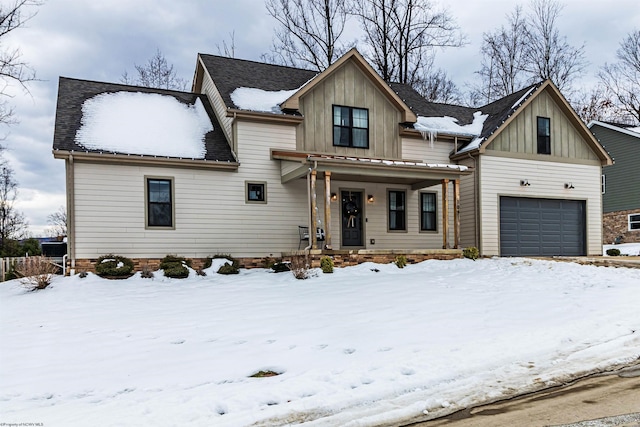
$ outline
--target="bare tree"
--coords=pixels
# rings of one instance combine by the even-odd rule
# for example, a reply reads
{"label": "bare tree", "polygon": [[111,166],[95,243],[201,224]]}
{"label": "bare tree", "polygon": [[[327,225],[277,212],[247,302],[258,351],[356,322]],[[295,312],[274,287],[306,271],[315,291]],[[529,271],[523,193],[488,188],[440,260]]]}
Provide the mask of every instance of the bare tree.
{"label": "bare tree", "polygon": [[356,14],[360,19],[367,46],[365,55],[385,80],[409,84],[414,84],[425,78],[432,66],[436,48],[457,47],[461,46],[466,42],[452,16],[445,10],[436,10],[428,0],[359,0]]}
{"label": "bare tree", "polygon": [[483,41],[481,49],[483,56],[480,70],[476,72],[482,77],[482,84],[474,89],[476,98],[480,101],[488,102],[515,92],[529,83],[530,78],[524,74],[527,42],[526,37],[527,32],[525,20],[520,6],[517,6],[512,14],[507,16],[507,27],[503,26],[494,32],[483,34]]}
{"label": "bare tree", "polygon": [[230,58],[235,58],[235,30],[229,33],[230,39],[228,44],[226,40],[223,40],[222,45],[216,44],[216,46],[219,55],[224,56]]}
{"label": "bare tree", "polygon": [[479,86],[473,89],[471,97],[478,101],[489,102],[512,93],[529,84],[550,78],[567,96],[571,93],[573,81],[583,73],[586,65],[584,46],[576,48],[568,44],[566,38],[560,35],[557,23],[562,7],[556,0],[532,0],[529,6],[530,12],[525,15],[520,6],[516,6],[515,10],[507,16],[507,25],[494,32],[484,34],[481,50],[483,58],[479,74],[482,80]]}
{"label": "bare tree", "polygon": [[430,73],[418,82],[414,84],[414,89],[428,101],[433,102],[455,104],[460,104],[462,101],[462,97],[461,93],[455,84],[447,75],[446,71],[439,69]]}
{"label": "bare tree", "polygon": [[[42,2],[38,0],[14,0],[7,2],[0,2],[0,77],[3,86],[0,90],[0,94],[3,98],[8,96],[6,90],[9,85],[16,83],[28,92],[26,83],[35,79],[35,73],[22,58],[20,49],[16,47],[10,47],[5,45],[6,36],[15,30],[20,28],[37,13],[30,8],[34,6],[39,6]],[[14,122],[13,117],[13,110],[8,104],[6,99],[0,100],[0,123],[9,124]]]}
{"label": "bare tree", "polygon": [[28,231],[28,223],[25,218],[23,213],[17,211],[14,205],[18,194],[18,184],[13,177],[14,173],[13,169],[4,161],[0,166],[0,255],[5,255],[9,253],[17,240],[27,237]]}
{"label": "bare tree", "polygon": [[187,81],[181,78],[177,77],[176,72],[173,65],[168,63],[163,53],[158,48],[153,57],[149,59],[145,65],[140,65],[134,64],[138,76],[131,77],[126,70],[121,77],[121,83],[164,89],[181,90],[186,90],[187,86]]}
{"label": "bare tree", "polygon": [[600,71],[598,75],[602,83],[607,89],[620,109],[628,116],[629,121],[634,121],[640,124],[640,30],[635,30],[628,35],[621,43],[617,53],[618,62],[613,64],[605,64]]}
{"label": "bare tree", "polygon": [[67,234],[67,216],[66,209],[61,205],[57,211],[47,216],[47,222],[50,226],[47,228],[47,232],[51,237],[66,236]]}
{"label": "bare tree", "polygon": [[571,102],[572,106],[581,119],[586,123],[596,120],[601,121],[620,121],[619,111],[605,89],[602,85],[597,85],[594,89],[589,92],[583,92],[577,95]]}
{"label": "bare tree", "polygon": [[580,47],[571,46],[567,41],[566,37],[560,35],[557,22],[563,7],[557,0],[531,0],[531,11],[528,21],[527,42],[525,70],[535,80],[541,80],[550,79],[561,91],[570,92],[573,80],[582,74],[587,64],[584,52],[584,45]]}
{"label": "bare tree", "polygon": [[262,55],[264,59],[270,62],[322,71],[330,65],[348,49],[348,45],[340,41],[348,17],[346,4],[348,0],[266,0],[265,4],[268,12],[280,25],[276,28],[271,53]]}

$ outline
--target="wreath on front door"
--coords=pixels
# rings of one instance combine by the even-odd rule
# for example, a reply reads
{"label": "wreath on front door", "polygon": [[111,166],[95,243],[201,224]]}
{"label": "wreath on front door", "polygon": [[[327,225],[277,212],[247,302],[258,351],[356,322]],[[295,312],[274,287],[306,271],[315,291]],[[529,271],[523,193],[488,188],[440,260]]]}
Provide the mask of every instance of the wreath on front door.
{"label": "wreath on front door", "polygon": [[345,204],[344,209],[344,214],[347,219],[347,228],[356,228],[356,218],[359,213],[359,209],[357,205],[353,199],[351,199]]}

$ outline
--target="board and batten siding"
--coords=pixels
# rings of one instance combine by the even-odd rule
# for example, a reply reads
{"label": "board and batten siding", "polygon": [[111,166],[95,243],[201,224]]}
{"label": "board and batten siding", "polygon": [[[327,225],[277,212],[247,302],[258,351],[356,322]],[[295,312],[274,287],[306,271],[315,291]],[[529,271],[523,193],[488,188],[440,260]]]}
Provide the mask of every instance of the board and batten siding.
{"label": "board and batten siding", "polygon": [[[270,148],[291,149],[295,146],[295,129],[290,126],[267,125],[239,122],[236,129],[242,142],[239,155],[241,163],[238,172],[180,168],[87,163],[75,162],[75,238],[76,258],[95,258],[108,253],[114,253],[135,258],[156,258],[171,254],[189,257],[204,257],[220,253],[228,253],[240,257],[262,257],[297,248],[299,240],[297,225],[307,223],[307,211],[305,179],[281,185],[279,162],[270,159]],[[174,183],[175,225],[174,230],[145,229],[145,176],[172,178]],[[267,182],[267,204],[245,203],[245,181]]]}
{"label": "board and batten siding", "polygon": [[449,142],[445,142],[437,140],[432,145],[428,140],[420,138],[406,138],[402,138],[402,159],[422,161],[426,163],[449,164],[451,163],[449,156],[453,148],[453,144]]}
{"label": "board and batten siding", "polygon": [[[515,152],[521,155],[540,156],[546,160],[561,159],[566,159],[590,161],[599,163],[599,158],[587,144],[571,122],[550,95],[546,91],[541,93],[532,100],[505,129],[501,131],[487,147],[486,152],[496,151],[509,152],[512,156]],[[550,119],[551,133],[551,155],[537,155],[537,117],[546,117]]]}
{"label": "board and batten siding", "polygon": [[[476,177],[479,172],[477,169],[470,175],[461,176],[460,183],[460,204],[459,208],[460,218],[460,244],[462,248],[471,247],[478,247],[477,235],[476,198]],[[461,165],[469,167],[475,167],[475,163],[473,159],[466,158],[457,162]]]}
{"label": "board and batten siding", "polygon": [[[306,119],[299,126],[297,145],[299,151],[306,151],[339,155],[366,157],[399,159],[401,155],[399,135],[399,124],[401,120],[401,114],[397,109],[357,66],[347,61],[343,66],[336,70],[300,99],[300,111]],[[369,149],[333,146],[333,105],[337,105],[369,109]]]}
{"label": "board and batten siding", "polygon": [[222,97],[205,67],[203,65],[203,78],[201,90],[202,93],[206,94],[215,112],[217,118],[222,127],[227,140],[233,143],[232,151],[237,154],[237,148],[234,141],[232,133],[232,125],[233,121],[231,117],[227,117],[227,108]]}
{"label": "board and batten siding", "polygon": [[[600,186],[601,166],[574,164],[561,164],[553,162],[507,158],[484,155],[479,158],[479,165],[481,184],[480,190],[481,222],[481,230],[480,234],[482,255],[487,256],[500,255],[499,226],[499,202],[501,196],[578,200],[586,200],[586,245],[587,255],[602,255],[602,206]],[[530,186],[520,186],[521,179],[529,180]],[[565,189],[564,184],[571,182],[575,189]]]}

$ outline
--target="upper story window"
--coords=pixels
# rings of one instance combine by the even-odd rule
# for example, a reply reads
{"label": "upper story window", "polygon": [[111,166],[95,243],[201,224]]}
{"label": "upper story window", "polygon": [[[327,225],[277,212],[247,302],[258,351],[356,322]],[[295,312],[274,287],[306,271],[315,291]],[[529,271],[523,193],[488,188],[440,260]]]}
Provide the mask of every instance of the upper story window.
{"label": "upper story window", "polygon": [[246,203],[267,203],[266,186],[266,182],[250,182],[246,181]]}
{"label": "upper story window", "polygon": [[362,148],[369,148],[368,112],[366,109],[333,105],[333,145],[336,146]]}
{"label": "upper story window", "polygon": [[537,154],[551,154],[550,127],[550,118],[544,117],[537,117]]}
{"label": "upper story window", "polygon": [[173,180],[170,178],[146,178],[146,185],[147,219],[146,223],[147,227],[156,227],[173,228],[174,223],[173,216]]}
{"label": "upper story window", "polygon": [[640,230],[640,214],[630,214],[628,217],[629,227],[629,231],[636,230]]}

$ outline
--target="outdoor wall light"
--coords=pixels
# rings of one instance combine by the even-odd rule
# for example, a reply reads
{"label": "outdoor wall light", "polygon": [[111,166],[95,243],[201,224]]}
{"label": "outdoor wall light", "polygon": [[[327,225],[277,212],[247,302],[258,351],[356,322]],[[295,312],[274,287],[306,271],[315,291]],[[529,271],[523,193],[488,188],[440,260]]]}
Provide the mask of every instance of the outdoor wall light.
{"label": "outdoor wall light", "polygon": [[367,200],[369,203],[373,203],[374,201],[374,197],[373,195],[369,195],[367,196]]}
{"label": "outdoor wall light", "polygon": [[575,188],[573,184],[570,181],[569,183],[565,183],[564,186],[565,189],[573,189]]}
{"label": "outdoor wall light", "polygon": [[331,201],[337,201],[337,193],[331,193],[330,198]]}
{"label": "outdoor wall light", "polygon": [[527,180],[529,179],[522,179],[524,180],[520,180],[520,186],[529,186],[531,185],[529,181]]}

